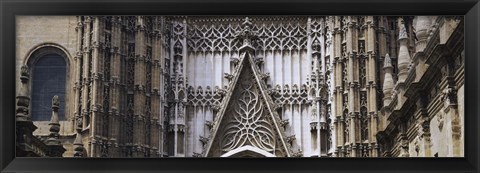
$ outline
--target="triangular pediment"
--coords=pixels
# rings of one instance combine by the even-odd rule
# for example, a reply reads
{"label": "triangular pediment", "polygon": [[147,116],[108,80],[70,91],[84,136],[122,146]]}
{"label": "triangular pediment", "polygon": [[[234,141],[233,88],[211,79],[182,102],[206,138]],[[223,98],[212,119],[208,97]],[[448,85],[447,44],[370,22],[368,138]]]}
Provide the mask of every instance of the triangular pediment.
{"label": "triangular pediment", "polygon": [[291,152],[289,147],[285,140],[284,130],[280,125],[280,118],[276,112],[274,103],[267,92],[266,86],[259,69],[255,63],[249,52],[243,52],[240,58],[240,61],[235,69],[235,72],[227,92],[215,119],[211,135],[204,151],[203,155],[207,157],[219,157],[226,153],[245,146],[251,146],[272,154],[278,157],[289,157]]}

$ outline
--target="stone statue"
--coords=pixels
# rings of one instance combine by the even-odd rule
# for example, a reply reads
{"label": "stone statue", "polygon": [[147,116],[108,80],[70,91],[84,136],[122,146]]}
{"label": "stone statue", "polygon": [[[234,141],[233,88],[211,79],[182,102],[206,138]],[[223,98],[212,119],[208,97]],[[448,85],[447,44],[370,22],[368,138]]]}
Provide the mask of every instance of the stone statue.
{"label": "stone statue", "polygon": [[60,103],[59,98],[56,94],[52,99],[52,107],[59,107]]}
{"label": "stone statue", "polygon": [[21,76],[29,76],[30,75],[28,66],[27,65],[23,65],[21,68]]}
{"label": "stone statue", "polygon": [[384,60],[384,67],[391,67],[392,66],[391,63],[391,59],[388,53],[387,53]]}
{"label": "stone statue", "polygon": [[316,38],[315,40],[312,44],[312,49],[315,51],[320,51],[320,44],[318,40]]}

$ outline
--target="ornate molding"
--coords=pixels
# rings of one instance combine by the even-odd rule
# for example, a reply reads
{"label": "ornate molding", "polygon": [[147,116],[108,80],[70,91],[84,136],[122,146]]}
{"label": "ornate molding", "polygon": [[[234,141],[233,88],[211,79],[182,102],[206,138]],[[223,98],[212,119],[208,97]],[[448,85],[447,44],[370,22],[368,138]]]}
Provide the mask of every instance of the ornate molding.
{"label": "ornate molding", "polygon": [[[307,43],[307,33],[306,18],[292,18],[292,20],[262,20],[254,18],[253,21],[249,18],[250,29],[252,33],[256,33],[260,41],[251,44],[258,50],[293,50],[306,49]],[[206,22],[213,20],[218,20],[213,18],[203,18],[201,19],[195,19],[196,22],[188,27],[188,41],[187,45],[188,49],[194,52],[206,52],[208,51],[229,52],[238,51],[242,45],[241,41],[237,41],[233,38],[244,29],[240,19],[231,20],[228,24]]]}

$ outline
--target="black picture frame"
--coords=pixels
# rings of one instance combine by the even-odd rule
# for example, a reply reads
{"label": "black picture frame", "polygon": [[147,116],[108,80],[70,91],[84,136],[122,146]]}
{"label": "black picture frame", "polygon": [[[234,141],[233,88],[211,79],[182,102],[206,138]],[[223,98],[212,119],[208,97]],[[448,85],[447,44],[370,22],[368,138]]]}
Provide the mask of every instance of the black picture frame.
{"label": "black picture frame", "polygon": [[[198,1],[190,0],[164,0],[160,1],[144,0],[90,0],[86,1],[74,0],[0,0],[0,7],[1,18],[0,25],[1,51],[0,69],[0,172],[6,172],[142,172],[437,172],[479,172],[480,161],[479,138],[479,102],[478,83],[479,79],[478,70],[480,66],[478,59],[480,51],[479,43],[480,37],[480,3],[476,0],[365,0],[361,1],[349,0],[324,0],[320,1],[306,0],[235,0],[231,1],[211,0]],[[465,15],[465,79],[465,108],[465,158],[459,158],[280,158],[265,158],[251,159],[229,158],[161,158],[157,159],[135,158],[114,158],[110,159],[90,158],[15,158],[15,81],[18,80],[15,76],[15,15]]]}

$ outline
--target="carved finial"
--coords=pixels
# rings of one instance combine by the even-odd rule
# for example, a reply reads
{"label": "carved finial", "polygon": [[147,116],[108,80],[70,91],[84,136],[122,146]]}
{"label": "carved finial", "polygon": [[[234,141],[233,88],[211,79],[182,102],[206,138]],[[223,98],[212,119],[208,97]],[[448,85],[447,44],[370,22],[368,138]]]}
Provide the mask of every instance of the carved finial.
{"label": "carved finial", "polygon": [[245,17],[245,19],[243,23],[244,26],[251,26],[252,24],[251,19],[247,17]]}
{"label": "carved finial", "polygon": [[23,65],[21,68],[21,76],[24,77],[28,77],[30,75],[28,66],[27,65]]}
{"label": "carved finial", "polygon": [[388,67],[392,67],[391,60],[391,59],[388,53],[387,53],[385,57],[384,64],[384,68]]}
{"label": "carved finial", "polygon": [[52,99],[52,115],[51,122],[50,124],[54,123],[58,124],[59,123],[58,116],[58,110],[60,103],[58,95],[54,95]]}
{"label": "carved finial", "polygon": [[56,94],[52,99],[52,109],[56,107],[57,108],[58,108],[60,104],[59,98]]}
{"label": "carved finial", "polygon": [[400,26],[398,27],[400,27],[399,32],[399,40],[402,39],[408,38],[407,37],[407,33],[404,20],[401,20]]}
{"label": "carved finial", "polygon": [[383,88],[384,99],[383,97],[384,102],[384,106],[388,106],[391,102],[392,101],[392,97],[394,94],[394,89],[393,91],[394,86],[394,82],[393,78],[392,73],[393,68],[391,64],[391,59],[388,53],[385,57],[384,68],[385,73],[384,77]]}
{"label": "carved finial", "polygon": [[398,52],[398,62],[397,60],[398,68],[398,82],[403,83],[404,83],[407,77],[409,72],[408,71],[409,67],[412,62],[411,61],[410,53],[409,52],[407,34],[404,22],[405,21],[401,20],[400,28],[399,39],[398,38],[400,45]]}
{"label": "carved finial", "polygon": [[23,65],[22,67],[21,65],[21,70],[20,79],[23,84],[26,84],[28,82],[30,74],[29,69],[27,65]]}
{"label": "carved finial", "polygon": [[50,132],[49,137],[47,140],[47,144],[50,145],[61,145],[59,139],[58,141],[59,136],[60,126],[58,116],[58,110],[59,104],[58,97],[56,94],[52,99],[52,114],[50,124],[49,122],[50,128]]}
{"label": "carved finial", "polygon": [[253,52],[254,50],[253,46],[251,44],[252,41],[258,39],[257,34],[251,30],[253,25],[251,21],[247,16],[244,20],[244,21],[242,24],[242,28],[240,32],[236,34],[235,39],[237,39],[241,41],[242,42],[242,46],[240,49],[240,51],[244,52],[245,51]]}

